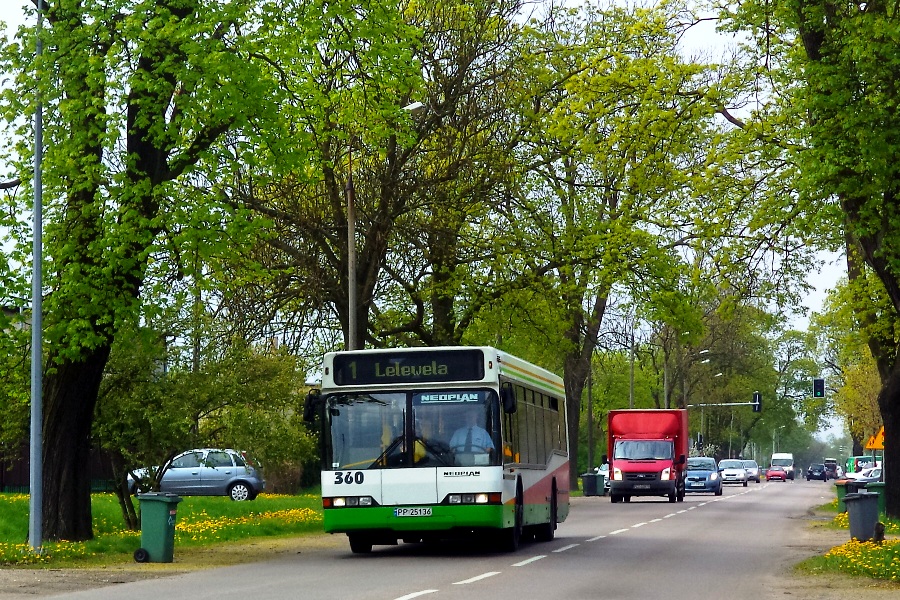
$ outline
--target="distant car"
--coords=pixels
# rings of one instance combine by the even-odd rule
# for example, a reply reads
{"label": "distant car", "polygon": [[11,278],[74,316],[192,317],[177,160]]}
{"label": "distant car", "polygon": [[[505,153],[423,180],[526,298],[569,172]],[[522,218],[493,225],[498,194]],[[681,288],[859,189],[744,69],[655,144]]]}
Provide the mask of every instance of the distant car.
{"label": "distant car", "polygon": [[691,457],[687,459],[686,469],[685,492],[692,493],[713,493],[718,496],[722,495],[722,480],[715,459],[710,457]]}
{"label": "distant car", "polygon": [[[160,484],[160,491],[173,493],[184,496],[196,495],[201,496],[228,496],[235,501],[253,500],[266,486],[259,465],[244,453],[231,449],[206,449],[190,450],[182,453],[173,458],[163,475]],[[140,483],[128,475],[128,487],[134,493],[140,492]],[[145,477],[149,471],[145,468],[134,471],[138,478]]]}
{"label": "distant car", "polygon": [[744,467],[747,472],[747,477],[748,481],[754,481],[760,484],[761,480],[760,468],[757,462],[753,460],[743,460],[742,462]]}
{"label": "distant car", "polygon": [[838,467],[836,459],[826,458],[824,464],[826,474],[828,479],[837,479],[839,475],[838,471],[839,467]]}
{"label": "distant car", "polygon": [[766,479],[769,481],[779,480],[783,482],[787,480],[787,474],[784,468],[780,466],[774,465],[770,466],[766,472]]}
{"label": "distant car", "polygon": [[748,477],[747,472],[743,465],[743,461],[738,459],[726,459],[718,462],[718,469],[723,483],[737,483],[742,484],[745,488],[748,484]]}
{"label": "distant car", "polygon": [[873,472],[877,469],[880,476],[880,467],[873,467],[875,466],[863,469],[858,472],[854,472],[846,473],[844,476],[845,479],[858,480],[862,478],[866,478],[871,477]]}
{"label": "distant car", "polygon": [[856,478],[855,481],[858,483],[864,483],[877,482],[881,481],[882,473],[882,467],[874,467],[866,470],[862,476]]}
{"label": "distant car", "polygon": [[594,471],[598,474],[604,476],[604,488],[608,491],[610,486],[609,471],[609,462],[599,465]]}
{"label": "distant car", "polygon": [[808,481],[814,479],[825,481],[829,480],[825,465],[821,463],[814,463],[809,466],[806,473],[806,480]]}

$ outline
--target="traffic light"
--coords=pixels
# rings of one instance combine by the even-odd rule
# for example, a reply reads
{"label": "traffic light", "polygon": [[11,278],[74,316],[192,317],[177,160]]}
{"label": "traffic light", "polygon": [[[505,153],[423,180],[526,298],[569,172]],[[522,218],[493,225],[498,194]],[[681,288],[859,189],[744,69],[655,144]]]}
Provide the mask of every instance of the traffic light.
{"label": "traffic light", "polygon": [[825,398],[825,380],[818,378],[813,380],[813,396],[816,398]]}
{"label": "traffic light", "polygon": [[753,408],[753,412],[761,412],[762,404],[762,400],[761,393],[757,392],[754,392],[753,397],[753,402],[752,406]]}

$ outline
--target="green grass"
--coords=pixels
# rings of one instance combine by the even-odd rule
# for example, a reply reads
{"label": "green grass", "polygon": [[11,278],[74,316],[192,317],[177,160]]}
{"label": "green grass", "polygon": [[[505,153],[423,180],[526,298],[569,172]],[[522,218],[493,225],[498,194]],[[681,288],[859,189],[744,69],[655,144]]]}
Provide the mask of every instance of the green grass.
{"label": "green grass", "polygon": [[[234,502],[225,497],[185,497],[177,506],[175,547],[181,549],[200,548],[230,542],[246,541],[253,538],[287,537],[322,532],[322,516],[320,496],[316,492],[292,496],[262,494],[252,502]],[[132,554],[140,545],[140,532],[126,530],[117,500],[113,494],[100,493],[91,495],[94,539],[86,542],[45,542],[40,554],[33,553],[27,543],[29,498],[26,494],[0,494],[0,565],[88,566],[131,560]]]}
{"label": "green grass", "polygon": [[[880,515],[880,520],[885,526],[885,541],[880,543],[872,542],[860,542],[852,538],[843,544],[832,548],[822,556],[813,557],[802,562],[797,566],[798,570],[811,574],[828,573],[838,573],[896,582],[900,582],[900,539],[896,539],[900,532],[900,521]],[[838,505],[836,497],[831,503],[818,507],[817,512],[834,515],[827,527],[849,530],[849,517],[847,512],[838,512]]]}

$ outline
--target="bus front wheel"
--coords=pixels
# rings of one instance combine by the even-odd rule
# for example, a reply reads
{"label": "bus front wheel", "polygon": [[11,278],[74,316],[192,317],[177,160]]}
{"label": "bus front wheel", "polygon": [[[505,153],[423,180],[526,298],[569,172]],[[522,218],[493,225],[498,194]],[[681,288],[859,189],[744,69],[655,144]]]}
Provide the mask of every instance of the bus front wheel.
{"label": "bus front wheel", "polygon": [[522,535],[524,520],[524,502],[521,482],[518,482],[514,508],[514,522],[511,528],[502,529],[500,532],[500,550],[506,552],[516,552],[519,547]]}
{"label": "bus front wheel", "polygon": [[351,551],[356,554],[366,554],[371,553],[373,545],[371,539],[361,534],[348,534]]}
{"label": "bus front wheel", "polygon": [[535,540],[541,542],[548,542],[553,540],[555,536],[555,531],[557,528],[558,520],[557,497],[557,489],[554,481],[551,492],[549,511],[549,522],[535,527]]}

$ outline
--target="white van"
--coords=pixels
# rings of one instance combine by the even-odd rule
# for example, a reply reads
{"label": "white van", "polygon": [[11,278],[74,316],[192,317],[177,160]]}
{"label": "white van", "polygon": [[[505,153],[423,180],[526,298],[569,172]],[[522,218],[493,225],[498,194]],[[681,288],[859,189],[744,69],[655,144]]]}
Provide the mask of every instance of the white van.
{"label": "white van", "polygon": [[794,480],[795,476],[794,459],[792,453],[773,453],[770,464],[773,466],[780,466],[784,468],[788,479]]}

